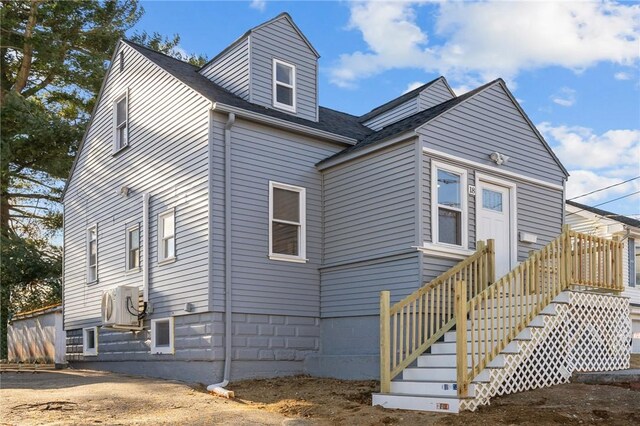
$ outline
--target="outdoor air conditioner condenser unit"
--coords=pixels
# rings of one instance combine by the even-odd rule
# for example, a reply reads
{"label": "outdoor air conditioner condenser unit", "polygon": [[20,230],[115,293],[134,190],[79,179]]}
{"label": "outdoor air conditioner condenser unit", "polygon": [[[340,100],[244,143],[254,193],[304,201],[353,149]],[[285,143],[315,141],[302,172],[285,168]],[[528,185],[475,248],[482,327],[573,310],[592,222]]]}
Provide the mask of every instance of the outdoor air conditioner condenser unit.
{"label": "outdoor air conditioner condenser unit", "polygon": [[119,286],[104,291],[102,297],[101,309],[102,315],[102,325],[109,327],[139,327],[138,310],[138,288],[134,286]]}

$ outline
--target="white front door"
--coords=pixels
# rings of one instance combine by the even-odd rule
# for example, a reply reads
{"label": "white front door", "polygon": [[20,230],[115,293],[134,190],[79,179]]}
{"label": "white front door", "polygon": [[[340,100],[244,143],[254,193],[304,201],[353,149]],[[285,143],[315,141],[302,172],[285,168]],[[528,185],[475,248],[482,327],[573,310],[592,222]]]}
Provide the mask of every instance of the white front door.
{"label": "white front door", "polygon": [[513,237],[511,234],[511,220],[514,220],[511,216],[510,195],[511,188],[480,181],[477,189],[476,210],[477,220],[476,240],[480,240],[495,239],[495,264],[496,279],[498,279],[510,271],[515,262],[512,258],[512,245]]}

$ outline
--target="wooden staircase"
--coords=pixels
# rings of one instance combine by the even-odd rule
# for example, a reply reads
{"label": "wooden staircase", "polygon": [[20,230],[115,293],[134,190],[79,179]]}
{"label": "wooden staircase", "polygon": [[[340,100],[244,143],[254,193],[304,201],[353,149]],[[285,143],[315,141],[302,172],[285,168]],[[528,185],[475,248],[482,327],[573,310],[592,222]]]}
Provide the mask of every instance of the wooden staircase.
{"label": "wooden staircase", "polygon": [[534,329],[545,327],[546,318],[555,316],[557,306],[569,303],[569,297],[565,290],[574,288],[614,292],[622,291],[622,243],[573,232],[567,226],[562,234],[497,281],[493,279],[494,252],[493,241],[479,242],[475,254],[393,306],[389,306],[390,292],[381,292],[381,393],[373,395],[373,404],[389,408],[456,413],[468,406],[475,407],[476,387],[491,380],[491,370],[505,368],[505,358],[519,353],[535,333]]}

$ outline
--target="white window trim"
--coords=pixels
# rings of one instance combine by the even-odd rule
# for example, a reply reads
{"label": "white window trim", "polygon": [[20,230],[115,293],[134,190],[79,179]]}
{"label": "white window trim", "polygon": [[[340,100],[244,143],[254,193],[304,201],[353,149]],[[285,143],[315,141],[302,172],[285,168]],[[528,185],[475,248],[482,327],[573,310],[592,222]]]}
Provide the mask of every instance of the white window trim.
{"label": "white window trim", "polygon": [[[113,103],[113,155],[117,154],[129,146],[129,132],[130,128],[129,123],[129,98],[128,100],[129,91],[127,88],[124,93],[117,97]],[[125,122],[126,130],[126,144],[118,148],[118,138],[117,113],[117,104],[123,99],[125,99],[126,111],[126,118]]]}
{"label": "white window trim", "polygon": [[[273,58],[272,92],[273,100],[273,106],[277,108],[285,110],[291,112],[296,112],[296,97],[297,93],[296,86],[296,69],[295,65],[286,62],[275,58]],[[276,68],[277,64],[280,64],[292,68],[292,86],[285,83],[279,82],[277,80]],[[277,101],[277,85],[281,85],[292,89],[292,105],[284,104]]]}
{"label": "white window trim", "polygon": [[[126,250],[125,267],[126,272],[138,272],[142,269],[140,268],[141,264],[141,258],[140,260],[141,252],[140,225],[136,223],[136,225],[126,228],[125,233],[125,246]],[[130,232],[137,229],[139,234],[138,255],[138,265],[140,266],[135,267],[131,267],[129,258],[130,250],[131,249],[129,236]]]}
{"label": "white window trim", "polygon": [[[306,188],[270,181],[269,182],[269,216],[268,229],[269,259],[273,260],[305,263],[309,260],[306,258]],[[285,254],[273,253],[272,249],[273,235],[272,236],[273,208],[273,191],[275,188],[282,189],[299,193],[299,206],[300,228],[298,256],[287,255]]]}
{"label": "white window trim", "polygon": [[[467,183],[467,170],[447,163],[431,160],[431,221],[432,243],[425,242],[423,246],[435,249],[441,248],[445,251],[463,253],[468,250],[468,206]],[[461,209],[458,210],[461,212],[461,245],[443,243],[438,241],[439,229],[437,193],[437,172],[439,169],[460,175],[460,179]],[[456,209],[444,206],[452,210]]]}
{"label": "white window trim", "polygon": [[[83,328],[83,356],[98,356],[98,326],[91,327]],[[87,348],[87,332],[91,329],[94,333],[94,348]]]}
{"label": "white window trim", "polygon": [[[176,221],[175,208],[172,208],[159,214],[158,213],[157,228],[157,253],[158,265],[163,265],[171,263],[176,261],[177,255],[177,240],[176,235],[177,225]],[[163,218],[167,217],[169,216],[173,216],[174,228],[173,239],[174,237],[174,256],[170,257],[163,257],[163,239],[164,239],[162,222]]]}
{"label": "white window trim", "polygon": [[[151,320],[151,354],[175,354],[174,335],[174,317],[168,317],[164,318],[155,319]],[[156,322],[164,322],[168,320],[169,322],[169,347],[157,347],[155,341],[156,343]]]}
{"label": "white window trim", "polygon": [[[99,260],[98,249],[98,227],[96,222],[86,228],[85,235],[85,245],[86,267],[86,273],[85,271],[86,279],[86,284],[92,284],[98,282],[98,264]],[[90,268],[90,237],[89,237],[91,229],[95,229],[96,241],[96,250],[95,279],[91,280],[89,272]]]}

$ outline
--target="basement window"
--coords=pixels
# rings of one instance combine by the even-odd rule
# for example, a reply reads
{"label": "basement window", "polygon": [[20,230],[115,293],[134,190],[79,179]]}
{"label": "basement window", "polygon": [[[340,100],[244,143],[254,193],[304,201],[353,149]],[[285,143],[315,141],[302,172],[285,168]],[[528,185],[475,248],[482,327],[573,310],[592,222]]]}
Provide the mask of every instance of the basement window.
{"label": "basement window", "polygon": [[151,352],[155,354],[174,354],[174,321],[173,316],[169,318],[151,320]]}
{"label": "basement window", "polygon": [[292,112],[296,112],[296,95],[295,66],[274,58],[273,61],[273,106],[279,108]]}
{"label": "basement window", "polygon": [[90,327],[88,328],[83,328],[83,355],[88,356],[96,356],[98,353],[98,327]]}

